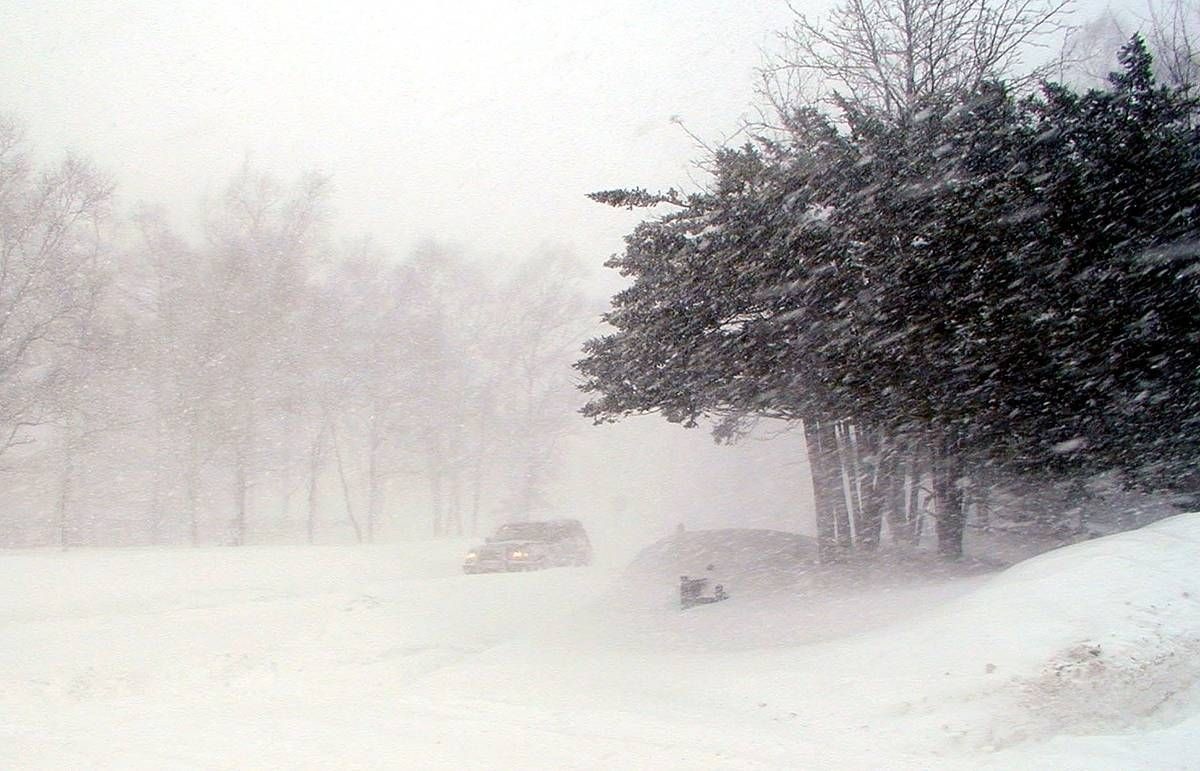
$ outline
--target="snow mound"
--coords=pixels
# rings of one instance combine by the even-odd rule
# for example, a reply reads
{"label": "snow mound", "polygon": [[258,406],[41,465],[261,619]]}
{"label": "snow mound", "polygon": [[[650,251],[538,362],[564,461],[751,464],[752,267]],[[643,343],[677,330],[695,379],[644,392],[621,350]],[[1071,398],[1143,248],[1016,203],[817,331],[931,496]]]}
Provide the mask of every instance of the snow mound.
{"label": "snow mound", "polygon": [[[996,572],[996,565],[976,560],[946,562],[930,552],[905,546],[882,546],[875,552],[847,552],[836,563],[820,564],[816,539],[795,533],[758,529],[724,529],[680,532],[644,548],[626,568],[622,585],[622,602],[632,594],[646,598],[671,596],[677,604],[680,576],[709,579],[709,590],[720,583],[730,596],[741,601],[776,603],[772,612],[799,613],[818,605],[826,607],[865,602],[874,607],[868,595],[888,595],[888,604],[894,607],[898,595]],[[894,613],[873,611],[870,615],[891,618]],[[862,617],[862,611],[846,608],[848,615]],[[838,626],[835,619],[827,619],[831,626]]]}
{"label": "snow mound", "polygon": [[[728,652],[786,648],[850,636],[906,620],[919,610],[937,606],[979,585],[982,567],[975,563],[948,565],[925,552],[901,549],[852,556],[834,564],[820,565],[815,540],[795,533],[753,528],[679,532],[642,549],[603,599],[590,626],[586,614],[577,619],[592,635],[606,639],[606,644],[663,650]],[[680,576],[707,578],[709,594],[719,583],[730,597],[727,601],[680,611]]]}
{"label": "snow mound", "polygon": [[857,726],[876,743],[909,758],[928,758],[931,752],[972,765],[984,759],[1001,767],[1026,767],[1049,751],[1073,768],[1159,768],[1164,758],[1200,757],[1200,538],[1200,514],[1183,514],[1137,530],[1060,548],[988,576],[978,566],[955,564],[921,582],[921,561],[908,554],[882,554],[879,567],[857,562],[817,567],[811,540],[762,530],[679,534],[645,549],[631,565],[626,577],[686,574],[710,561],[731,590],[731,601],[670,614],[666,603],[641,609],[640,625],[627,625],[622,632],[679,652],[686,640],[702,641],[696,650],[753,655],[720,673],[704,673],[704,697],[726,715],[748,718],[768,710],[779,719],[804,720],[812,734],[840,742],[847,727]]}
{"label": "snow mound", "polygon": [[1194,694],[1200,678],[1200,574],[1196,560],[1200,552],[1200,514],[1186,514],[1138,530],[1060,549],[1016,566],[972,597],[959,620],[961,638],[989,647],[997,673],[1002,666],[1014,673],[1008,685],[1018,694],[1017,721],[1008,739],[1051,733],[1081,734],[1156,728],[1178,722],[1200,708]]}
{"label": "snow mound", "polygon": [[[458,562],[462,544],[423,543],[393,546],[4,553],[0,561],[0,767],[388,767],[421,762],[422,767],[672,768],[984,768],[1133,769],[1196,768],[1200,743],[1200,513],[1053,551],[997,574],[959,563],[942,568],[927,555],[893,551],[833,566],[816,566],[813,541],[787,532],[744,530],[681,533],[646,548],[621,576],[598,567],[464,577]],[[678,601],[678,575],[706,572],[730,586],[731,600],[681,611]]]}
{"label": "snow mound", "polygon": [[[918,724],[914,736],[949,738],[958,749],[995,751],[1053,737],[1069,743],[1066,737],[1157,731],[1200,716],[1200,573],[1195,564],[1200,551],[1200,514],[1185,514],[1137,530],[1065,547],[1026,561],[1000,573],[983,586],[902,627],[888,630],[886,640],[868,635],[841,652],[864,672],[863,688],[891,703],[885,710],[906,714]],[[892,672],[871,663],[884,642],[889,648],[926,651],[920,660]],[[1193,746],[1200,750],[1200,737],[1192,737]]]}
{"label": "snow mound", "polygon": [[662,581],[678,581],[680,576],[709,577],[715,581],[742,588],[776,588],[790,585],[813,571],[817,564],[816,540],[799,534],[763,529],[723,529],[680,532],[646,547],[635,557],[626,570],[627,576]]}

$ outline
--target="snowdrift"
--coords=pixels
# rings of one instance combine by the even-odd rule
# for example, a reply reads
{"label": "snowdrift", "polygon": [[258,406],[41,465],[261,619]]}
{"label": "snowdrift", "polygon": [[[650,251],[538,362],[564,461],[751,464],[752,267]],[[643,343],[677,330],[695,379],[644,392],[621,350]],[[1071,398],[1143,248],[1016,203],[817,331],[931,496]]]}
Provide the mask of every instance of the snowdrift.
{"label": "snowdrift", "polygon": [[[754,734],[792,748],[792,761],[771,760],[780,767],[1045,767],[1050,756],[1064,768],[1188,768],[1200,754],[1200,568],[1200,514],[1188,514],[1139,530],[1062,548],[988,576],[969,564],[926,575],[910,563],[891,563],[883,572],[855,564],[831,568],[815,567],[808,539],[767,531],[720,531],[677,534],[642,551],[609,594],[533,645],[510,646],[435,677],[436,689],[459,690],[465,683],[503,679],[508,703],[539,703],[560,714],[653,705],[655,719],[672,709],[678,718],[721,726],[729,746],[743,746]],[[680,612],[677,603],[677,573],[708,563],[731,590],[730,601]]]}
{"label": "snowdrift", "polygon": [[[1200,665],[1200,514],[1186,514],[1137,530],[1059,549],[1014,566],[981,588],[901,633],[889,635],[889,641],[930,651],[925,665],[917,669],[925,686],[942,680],[943,687],[925,688],[923,697],[956,705],[944,715],[948,732],[967,743],[991,749],[1030,739],[1060,734],[1082,735],[1154,730],[1190,719],[1200,710],[1197,689]],[[1195,752],[1179,761],[1200,759],[1200,735],[1193,734],[1189,743]],[[969,705],[978,700],[983,708],[975,715]]]}
{"label": "snowdrift", "polygon": [[[816,567],[810,540],[772,530],[683,533],[649,547],[621,574],[593,568],[482,576],[460,575],[461,545],[0,553],[0,767],[256,767],[789,768],[1194,768],[1200,747],[1200,514],[1189,513],[1134,531],[1067,547],[989,575],[968,565],[931,573],[921,565]],[[679,611],[678,576],[695,570],[712,564],[733,595],[727,602]]]}
{"label": "snowdrift", "polygon": [[[797,645],[844,637],[909,618],[921,608],[932,607],[971,589],[980,577],[995,570],[974,562],[946,563],[927,552],[886,549],[875,555],[857,555],[833,566],[819,564],[815,539],[794,533],[759,529],[723,529],[679,532],[646,547],[633,559],[606,599],[608,620],[599,633],[622,638],[621,643],[702,650],[729,651]],[[735,602],[705,608],[703,613],[679,614],[670,611],[679,609],[679,580],[682,575],[709,578],[708,590],[720,583]]]}
{"label": "snowdrift", "polygon": [[[1088,747],[1086,767],[1188,767],[1200,752],[1200,514],[1184,514],[1139,530],[1066,547],[1026,561],[992,577],[960,579],[951,586],[914,583],[915,575],[864,573],[861,565],[806,570],[812,580],[786,602],[758,592],[762,566],[751,560],[730,570],[727,583],[744,588],[732,601],[699,610],[712,618],[702,629],[710,643],[738,641],[743,625],[776,626],[776,635],[787,639],[786,625],[774,623],[781,618],[838,633],[831,639],[792,633],[796,647],[743,659],[758,675],[730,677],[718,690],[736,696],[729,707],[748,715],[764,703],[789,716],[811,714],[817,705],[826,715],[813,721],[839,735],[847,724],[916,758],[928,753],[975,754],[1021,757],[1029,743],[1056,737],[1052,744],[1067,762]],[[1126,749],[1150,741],[1175,747],[1164,756],[1128,751],[1113,763],[1111,743],[1082,738],[1124,733]],[[674,553],[675,545],[664,543],[644,553],[639,562]]]}
{"label": "snowdrift", "polygon": [[764,529],[721,529],[680,532],[646,547],[634,558],[625,571],[628,576],[650,580],[678,580],[681,575],[703,576],[711,564],[716,575],[737,581],[739,585],[769,588],[791,584],[810,572],[817,564],[816,540],[798,534]]}

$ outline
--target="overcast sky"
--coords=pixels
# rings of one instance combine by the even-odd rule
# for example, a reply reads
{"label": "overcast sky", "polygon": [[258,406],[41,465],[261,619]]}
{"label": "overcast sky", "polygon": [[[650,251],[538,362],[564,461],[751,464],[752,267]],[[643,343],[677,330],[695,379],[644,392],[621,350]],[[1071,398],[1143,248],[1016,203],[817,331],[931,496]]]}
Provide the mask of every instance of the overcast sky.
{"label": "overcast sky", "polygon": [[[583,198],[591,190],[622,186],[689,186],[696,146],[671,118],[678,115],[692,131],[710,141],[729,135],[750,112],[756,67],[791,14],[784,0],[605,0],[601,2],[307,2],[292,0],[216,3],[137,0],[1,1],[5,34],[0,61],[0,108],[16,114],[46,157],[68,148],[92,157],[117,179],[125,207],[141,199],[165,205],[180,222],[196,222],[199,198],[217,193],[243,159],[285,178],[313,168],[333,176],[338,230],[345,235],[369,234],[399,257],[427,237],[459,244],[480,257],[515,258],[546,243],[567,246],[595,266],[621,246],[621,239],[640,215],[603,208]],[[1103,6],[1098,0],[1082,0],[1085,13]],[[803,9],[817,11],[822,4],[805,1]]]}
{"label": "overcast sky", "polygon": [[789,17],[781,0],[433,3],[253,2],[224,3],[72,0],[68,2],[5,2],[0,105],[23,121],[38,149],[47,155],[69,148],[94,158],[118,179],[124,205],[143,199],[165,204],[180,220],[195,219],[197,198],[217,192],[244,158],[283,177],[316,168],[334,177],[337,220],[345,234],[368,232],[401,256],[426,236],[457,243],[481,256],[517,256],[544,243],[563,244],[598,261],[616,249],[635,216],[602,208],[583,197],[590,190],[636,184],[651,187],[687,184],[695,144],[669,119],[678,114],[696,133],[719,140],[748,112],[760,50]]}

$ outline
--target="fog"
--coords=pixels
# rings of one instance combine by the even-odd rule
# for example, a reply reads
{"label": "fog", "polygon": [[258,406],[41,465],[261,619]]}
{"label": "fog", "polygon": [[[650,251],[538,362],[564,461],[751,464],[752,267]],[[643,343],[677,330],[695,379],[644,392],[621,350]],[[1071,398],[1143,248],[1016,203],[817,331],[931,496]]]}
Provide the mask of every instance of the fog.
{"label": "fog", "polygon": [[[316,171],[329,179],[322,201],[327,248],[319,260],[333,265],[365,237],[383,260],[402,264],[428,244],[478,265],[493,278],[506,275],[524,260],[552,251],[581,265],[581,287],[597,311],[624,282],[601,265],[644,214],[598,206],[584,194],[625,185],[696,190],[707,182],[695,160],[702,144],[737,143],[744,124],[763,115],[765,104],[754,92],[765,57],[780,50],[777,35],[793,18],[786,2],[596,3],[364,4],[351,10],[333,3],[8,3],[4,13],[9,36],[0,69],[3,108],[19,122],[34,158],[51,164],[66,151],[91,159],[114,184],[109,240],[125,249],[137,249],[130,216],[148,205],[186,242],[202,244],[232,180],[247,169],[282,182]],[[645,420],[619,428],[592,429],[580,418],[558,463],[546,503],[553,512],[601,517],[619,499],[632,519],[657,529],[681,522],[754,522],[804,530],[812,516],[807,497],[794,483],[805,478],[802,442],[716,450],[703,433]],[[400,532],[419,533],[409,520],[420,507],[425,485],[414,477],[384,503]],[[613,473],[613,457],[629,459],[637,472]],[[498,521],[508,516],[494,500],[485,513]],[[781,480],[777,491],[759,483],[762,477]],[[1083,5],[1078,18],[1100,12]]]}
{"label": "fog", "polygon": [[[601,266],[641,214],[608,209],[584,198],[587,192],[631,183],[693,189],[704,180],[693,160],[700,141],[716,143],[734,135],[755,110],[752,92],[762,54],[790,13],[782,3],[590,4],[368,4],[351,12],[329,3],[73,3],[8,5],[5,16],[11,38],[0,73],[5,108],[18,120],[37,159],[54,163],[66,150],[91,159],[114,183],[114,239],[129,246],[138,240],[125,220],[142,205],[156,207],[182,239],[199,243],[231,180],[246,167],[284,182],[307,170],[328,176],[327,236],[334,244],[368,237],[385,260],[400,263],[431,242],[499,277],[530,256],[552,251],[578,262],[595,310],[622,281]],[[603,518],[617,499],[625,517],[656,531],[686,521],[733,521],[744,514],[780,525],[801,526],[808,515],[800,498],[782,499],[731,469],[753,470],[762,449],[715,452],[702,428],[691,432],[647,420],[628,427],[593,429],[580,417],[570,429],[570,448],[558,461],[545,512]],[[383,503],[398,533],[420,534],[410,519],[427,504],[427,485],[414,475]],[[780,478],[803,480],[803,456],[793,446],[777,452]],[[489,520],[509,517],[494,500],[485,506]],[[639,458],[618,474],[619,459]]]}
{"label": "fog", "polygon": [[5,107],[20,116],[45,155],[69,148],[89,156],[117,176],[126,205],[142,199],[165,205],[183,220],[193,218],[201,195],[217,196],[247,156],[256,167],[282,177],[316,169],[332,176],[337,220],[347,233],[370,233],[401,258],[428,237],[452,242],[487,260],[514,260],[548,242],[565,246],[594,266],[617,249],[635,218],[600,209],[583,197],[586,192],[632,183],[682,187],[692,183],[695,145],[671,118],[712,143],[734,133],[751,110],[754,67],[789,13],[782,3],[767,1],[729,3],[361,3],[350,8],[334,3],[8,3],[4,17],[11,36],[0,71]]}
{"label": "fog", "polygon": [[1200,513],[1200,298],[1200,44],[1200,3],[958,0],[402,3],[0,0],[0,562],[0,767],[958,768],[1189,768],[1200,745]]}

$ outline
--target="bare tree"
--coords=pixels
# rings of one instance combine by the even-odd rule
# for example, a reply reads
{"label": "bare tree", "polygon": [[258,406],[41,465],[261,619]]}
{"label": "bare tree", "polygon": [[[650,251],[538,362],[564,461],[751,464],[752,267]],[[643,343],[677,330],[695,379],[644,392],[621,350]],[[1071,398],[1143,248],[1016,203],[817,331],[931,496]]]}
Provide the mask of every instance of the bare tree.
{"label": "bare tree", "polygon": [[1117,63],[1117,51],[1130,37],[1132,30],[1123,18],[1110,8],[1093,18],[1079,25],[1065,37],[1055,76],[1058,81],[1089,87],[1102,85]]}
{"label": "bare tree", "polygon": [[[139,240],[123,270],[118,296],[123,298],[130,320],[129,380],[145,392],[142,407],[148,438],[142,438],[150,457],[150,488],[146,503],[146,517],[151,543],[159,543],[167,527],[186,526],[195,544],[199,533],[196,488],[200,459],[198,441],[198,388],[206,380],[194,354],[195,336],[192,331],[198,320],[195,283],[201,267],[197,256],[171,228],[163,211],[142,205],[133,218]],[[183,519],[172,520],[167,516],[181,494]]]}
{"label": "bare tree", "polygon": [[428,485],[433,535],[462,535],[465,529],[462,488],[467,475],[482,471],[476,452],[481,449],[479,410],[487,403],[494,378],[488,366],[496,322],[491,312],[494,302],[494,288],[480,267],[439,244],[425,244],[403,268],[410,312],[405,323],[409,336],[413,368],[403,429],[418,452]]}
{"label": "bare tree", "polygon": [[502,500],[504,518],[528,516],[546,501],[563,440],[577,418],[570,362],[598,312],[584,300],[575,264],[555,254],[532,258],[513,275],[501,277],[443,247],[432,246],[398,266],[377,250],[360,245],[345,251],[336,267],[327,266],[323,179],[307,176],[291,187],[245,167],[232,181],[193,244],[173,232],[164,215],[147,206],[135,214],[125,249],[108,247],[109,184],[85,163],[74,158],[41,173],[28,162],[15,124],[0,121],[0,452],[28,443],[5,459],[23,475],[20,507],[41,514],[3,519],[2,543],[134,543],[221,539],[240,545],[261,525],[293,526],[303,538],[303,505],[307,496],[309,540],[316,540],[323,500],[333,500],[336,524],[368,542],[380,535],[402,474],[425,479],[429,489],[404,491],[406,503],[431,502],[434,534],[462,534]]}
{"label": "bare tree", "polygon": [[502,361],[498,409],[506,441],[510,481],[506,503],[508,517],[522,520],[551,505],[546,492],[556,473],[564,439],[576,424],[577,397],[571,363],[585,338],[593,332],[598,309],[592,309],[582,288],[584,275],[580,264],[564,253],[548,252],[526,259],[503,288],[499,305],[503,335],[494,345]]}
{"label": "bare tree", "polygon": [[983,81],[1001,77],[1037,77],[1039,68],[1021,70],[1024,58],[1034,46],[1043,45],[1049,35],[1062,30],[1072,0],[845,0],[821,20],[793,8],[794,20],[790,29],[779,34],[785,50],[763,69],[762,92],[784,118],[797,105],[840,100],[877,109],[895,117],[910,114],[924,102],[940,95],[970,91]]}
{"label": "bare tree", "polygon": [[1148,26],[1145,34],[1154,56],[1159,80],[1174,86],[1191,89],[1200,81],[1200,42],[1197,38],[1200,33],[1200,5],[1194,0],[1168,0],[1159,3],[1152,0],[1147,6]]}
{"label": "bare tree", "polygon": [[72,388],[74,379],[85,374],[73,364],[80,338],[84,336],[106,278],[103,262],[105,246],[104,229],[109,213],[112,186],[85,161],[70,157],[54,168],[35,173],[25,154],[20,129],[12,120],[0,117],[0,454],[28,439],[23,430],[52,420],[59,397]]}
{"label": "bare tree", "polygon": [[1109,73],[1117,68],[1117,51],[1135,34],[1141,34],[1146,40],[1155,58],[1154,64],[1155,76],[1160,82],[1171,86],[1192,89],[1200,82],[1200,6],[1195,0],[1148,0],[1142,13],[1122,12],[1108,9],[1072,31],[1064,41],[1058,77],[1062,80],[1085,86],[1096,86],[1104,84]]}
{"label": "bare tree", "polygon": [[226,448],[232,472],[233,516],[229,526],[229,541],[237,546],[245,542],[251,486],[260,480],[268,468],[278,468],[278,457],[269,457],[279,436],[291,437],[284,419],[294,398],[305,342],[299,334],[309,279],[322,252],[326,182],[321,176],[305,175],[291,191],[269,177],[245,168],[227,188],[221,211],[209,228],[209,248],[213,257],[203,359],[215,376],[213,398],[207,406],[215,420],[215,437]]}
{"label": "bare tree", "polygon": [[[330,418],[330,438],[343,426],[343,443],[347,456],[365,456],[366,503],[362,535],[367,542],[374,541],[381,527],[385,505],[385,481],[396,472],[395,447],[415,392],[420,386],[420,373],[415,371],[409,303],[409,287],[404,270],[388,264],[386,256],[368,242],[359,242],[322,287],[319,335],[330,341],[318,366],[330,370],[337,385],[335,398],[327,400],[325,409]],[[352,505],[349,483],[343,486],[348,512]],[[318,382],[316,393],[327,393]]]}

